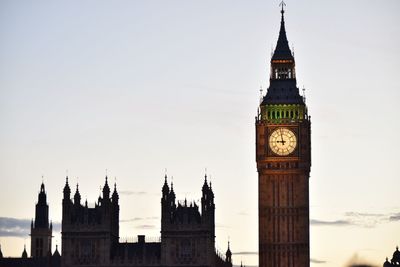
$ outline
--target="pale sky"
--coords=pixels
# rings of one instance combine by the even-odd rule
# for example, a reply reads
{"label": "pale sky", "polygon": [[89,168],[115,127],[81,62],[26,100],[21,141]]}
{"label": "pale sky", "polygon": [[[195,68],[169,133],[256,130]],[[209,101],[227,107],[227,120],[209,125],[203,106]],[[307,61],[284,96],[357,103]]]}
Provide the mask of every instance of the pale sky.
{"label": "pale sky", "polygon": [[[29,221],[34,215],[34,208],[43,174],[50,207],[50,217],[57,225],[61,220],[61,199],[67,169],[71,185],[79,181],[81,195],[92,205],[97,198],[107,170],[111,181],[116,177],[120,198],[121,240],[141,234],[160,236],[160,199],[165,167],[173,180],[178,199],[200,199],[205,167],[211,179],[216,198],[216,245],[223,253],[230,238],[234,264],[257,265],[258,234],[257,229],[257,174],[255,162],[255,117],[259,100],[259,87],[268,87],[270,54],[278,38],[280,22],[279,1],[229,0],[64,1],[2,0],[0,4],[0,204],[0,244],[4,256],[20,256],[25,242],[29,251]],[[312,167],[310,180],[311,266],[344,267],[353,259],[381,265],[400,242],[399,163],[399,141],[400,124],[398,104],[400,97],[400,2],[395,0],[379,1],[287,1],[285,20],[290,47],[294,47],[298,85],[305,88],[312,125]],[[53,240],[53,248],[62,241],[58,232]]]}

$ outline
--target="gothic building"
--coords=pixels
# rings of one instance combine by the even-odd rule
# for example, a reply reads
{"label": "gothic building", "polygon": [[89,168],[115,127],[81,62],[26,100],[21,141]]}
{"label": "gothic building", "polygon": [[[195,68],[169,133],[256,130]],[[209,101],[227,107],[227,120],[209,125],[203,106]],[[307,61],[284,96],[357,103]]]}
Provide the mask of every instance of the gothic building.
{"label": "gothic building", "polygon": [[310,120],[304,98],[300,94],[296,82],[295,60],[292,52],[289,47],[285,29],[283,2],[282,3],[280,31],[276,47],[271,59],[270,85],[260,104],[255,124],[256,128],[256,155],[259,189],[259,267],[306,267],[310,265],[309,226],[309,176],[311,164],[311,139]]}
{"label": "gothic building", "polygon": [[61,256],[56,245],[54,253],[51,252],[52,224],[49,220],[49,207],[47,203],[47,197],[44,183],[42,183],[40,187],[40,191],[38,195],[38,200],[35,211],[35,219],[31,223],[31,257],[28,257],[25,245],[21,257],[22,258],[14,258],[4,257],[0,248],[0,267],[60,267]]}
{"label": "gothic building", "polygon": [[195,203],[188,203],[186,199],[180,203],[176,201],[173,185],[168,185],[166,176],[162,189],[161,206],[161,240],[156,242],[146,242],[145,235],[139,235],[136,243],[119,242],[119,197],[115,183],[112,195],[106,178],[102,193],[94,207],[88,207],[87,202],[82,204],[78,185],[72,200],[71,197],[71,190],[67,179],[64,189],[62,229],[62,267],[87,266],[165,266],[232,267],[232,254],[228,246],[225,258],[217,253],[215,247],[215,211],[214,196],[211,186],[207,181],[206,176],[202,189],[201,208]]}
{"label": "gothic building", "polygon": [[215,248],[215,211],[214,194],[211,186],[206,176],[202,188],[201,208],[194,202],[189,203],[186,199],[180,202],[176,200],[173,184],[168,185],[166,176],[162,189],[161,206],[161,239],[154,242],[147,242],[144,235],[139,235],[136,243],[119,242],[119,197],[115,183],[112,194],[106,176],[101,198],[99,197],[94,207],[88,207],[88,202],[82,203],[78,185],[72,198],[67,176],[63,192],[62,209],[62,257],[58,251],[57,245],[55,252],[51,255],[52,224],[48,218],[49,208],[46,199],[45,185],[41,185],[35,212],[35,218],[31,224],[31,257],[28,257],[25,247],[21,258],[5,258],[0,250],[0,267],[85,267],[94,266],[113,267],[142,266],[167,267],[171,266],[188,267],[232,267],[232,254],[229,245],[225,255],[218,253]]}

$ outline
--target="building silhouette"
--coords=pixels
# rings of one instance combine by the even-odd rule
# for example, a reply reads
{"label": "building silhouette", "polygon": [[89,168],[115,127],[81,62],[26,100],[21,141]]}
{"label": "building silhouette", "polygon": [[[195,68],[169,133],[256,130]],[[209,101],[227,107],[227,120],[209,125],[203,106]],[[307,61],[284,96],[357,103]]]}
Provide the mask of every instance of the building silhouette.
{"label": "building silhouette", "polygon": [[300,95],[296,82],[295,60],[292,52],[289,47],[285,29],[283,2],[282,1],[281,22],[279,36],[276,47],[271,59],[270,84],[267,92],[262,98],[256,119],[256,155],[259,189],[259,267],[288,267],[292,266],[303,267],[310,265],[309,226],[309,176],[311,164],[311,140],[310,119],[304,97]]}
{"label": "building silhouette", "polygon": [[25,247],[21,258],[4,258],[0,250],[0,267],[26,266],[37,267],[47,267],[108,266],[113,267],[140,266],[221,267],[232,267],[232,254],[229,244],[224,256],[215,249],[215,210],[214,195],[211,184],[207,180],[206,176],[201,190],[202,194],[200,207],[195,202],[177,201],[172,182],[169,186],[166,175],[162,188],[161,207],[161,238],[147,242],[145,235],[139,235],[136,242],[119,242],[119,197],[115,183],[112,193],[106,176],[101,196],[97,199],[94,207],[88,207],[87,201],[81,204],[81,197],[78,184],[72,198],[71,191],[67,176],[63,191],[62,210],[62,254],[58,253],[58,247],[51,255],[52,222],[49,223],[45,187],[42,182],[36,206],[35,219],[31,225],[31,257],[28,257]]}
{"label": "building silhouette", "polygon": [[386,258],[386,260],[383,265],[383,267],[389,267],[400,266],[400,252],[398,247],[397,245],[396,249],[393,254],[391,261],[389,262],[388,258]]}
{"label": "building silhouette", "polygon": [[31,222],[31,251],[32,257],[38,258],[51,254],[52,225],[52,223],[49,224],[49,208],[47,202],[47,197],[45,191],[45,186],[42,181],[38,198],[38,203],[36,204],[35,215],[35,220]]}
{"label": "building silhouette", "polygon": [[4,257],[1,251],[1,246],[0,249],[0,267],[59,267],[61,263],[61,256],[58,250],[58,245],[53,253],[51,252],[52,224],[49,220],[49,207],[47,203],[47,196],[44,183],[42,182],[38,196],[38,202],[36,203],[35,218],[31,223],[31,257],[28,257],[25,244],[21,257],[22,258],[14,258]]}

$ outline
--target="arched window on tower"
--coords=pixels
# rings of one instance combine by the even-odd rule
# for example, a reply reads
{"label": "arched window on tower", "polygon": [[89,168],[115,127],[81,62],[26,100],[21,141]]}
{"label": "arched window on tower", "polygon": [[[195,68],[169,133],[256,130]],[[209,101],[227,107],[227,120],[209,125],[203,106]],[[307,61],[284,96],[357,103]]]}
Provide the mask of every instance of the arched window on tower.
{"label": "arched window on tower", "polygon": [[292,72],[290,68],[288,71],[288,78],[291,79],[292,77]]}

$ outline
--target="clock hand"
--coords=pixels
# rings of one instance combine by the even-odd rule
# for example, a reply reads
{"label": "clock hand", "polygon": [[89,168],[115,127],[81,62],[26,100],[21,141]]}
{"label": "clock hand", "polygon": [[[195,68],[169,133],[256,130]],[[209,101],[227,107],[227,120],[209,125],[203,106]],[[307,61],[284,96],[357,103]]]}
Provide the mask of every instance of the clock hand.
{"label": "clock hand", "polygon": [[282,143],[283,146],[286,142],[287,141],[283,140],[283,136],[282,129],[280,129],[281,141],[278,143]]}
{"label": "clock hand", "polygon": [[282,129],[280,129],[280,132],[282,143],[284,143],[282,131]]}
{"label": "clock hand", "polygon": [[285,140],[279,141],[280,140],[275,141],[278,143],[282,143],[283,145],[287,142]]}

